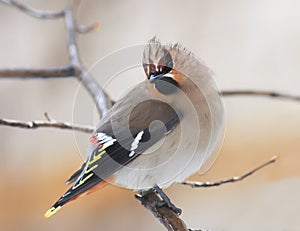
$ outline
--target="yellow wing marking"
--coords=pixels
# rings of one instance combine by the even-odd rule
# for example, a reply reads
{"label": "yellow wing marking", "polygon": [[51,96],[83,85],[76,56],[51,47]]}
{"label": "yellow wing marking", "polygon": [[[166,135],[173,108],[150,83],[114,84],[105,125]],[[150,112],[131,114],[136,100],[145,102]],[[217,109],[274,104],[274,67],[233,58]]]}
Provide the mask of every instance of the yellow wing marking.
{"label": "yellow wing marking", "polygon": [[85,174],[87,174],[92,171],[98,167],[98,165],[95,165],[89,169],[85,171]]}
{"label": "yellow wing marking", "polygon": [[44,217],[48,218],[54,214],[60,209],[61,209],[62,206],[57,206],[59,207],[54,208],[56,207],[51,207],[44,215]]}
{"label": "yellow wing marking", "polygon": [[79,183],[72,188],[73,190],[77,188],[87,181],[89,178],[93,176],[93,173],[90,174],[83,179],[79,181]]}
{"label": "yellow wing marking", "polygon": [[99,154],[94,156],[92,160],[88,162],[88,165],[91,165],[92,164],[101,158],[106,152],[105,150],[99,153]]}

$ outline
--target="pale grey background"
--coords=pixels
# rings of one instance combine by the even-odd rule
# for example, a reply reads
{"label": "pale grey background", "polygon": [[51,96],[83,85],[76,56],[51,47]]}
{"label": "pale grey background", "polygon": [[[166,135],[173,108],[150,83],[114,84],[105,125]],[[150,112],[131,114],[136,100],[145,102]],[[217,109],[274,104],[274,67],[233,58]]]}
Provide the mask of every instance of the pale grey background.
{"label": "pale grey background", "polygon": [[[120,1],[90,1],[81,4],[77,17],[80,24],[87,24],[97,21],[102,25],[98,31],[78,36],[81,57],[88,68],[100,59],[114,51],[145,42],[155,34],[164,42],[179,42],[192,51],[213,69],[220,89],[255,89],[276,90],[300,95],[300,14],[300,2],[296,0],[241,0],[236,0],[140,1],[136,0]],[[208,189],[191,189],[180,186],[173,186],[167,192],[176,204],[183,209],[183,218],[190,228],[204,228],[214,230],[298,230],[300,225],[299,216],[300,173],[299,168],[300,140],[300,105],[292,102],[243,97],[225,99],[227,115],[226,137],[219,158],[207,174],[191,178],[203,181],[217,180],[240,174],[254,167],[277,153],[280,157],[278,163],[260,172],[241,183]],[[1,160],[0,165],[0,186],[1,200],[0,225],[2,230],[150,230],[164,230],[157,220],[136,201],[130,191],[110,186],[92,195],[70,204],[50,219],[45,219],[42,215],[67,188],[63,181],[82,164],[79,153],[85,151],[88,135],[53,129],[40,129],[32,131],[6,127],[0,127]],[[24,120],[43,119],[43,112],[49,112],[56,120],[71,121],[92,125],[95,121],[94,105],[86,92],[78,89],[78,83],[75,79],[29,80],[18,80],[0,79],[0,117]],[[16,10],[0,4],[0,68],[18,66],[36,67],[66,64],[68,60],[63,20],[40,20],[32,18]],[[113,83],[107,90],[115,99],[125,86],[130,86],[143,76],[124,78]],[[59,10],[65,5],[65,1],[47,1],[30,0],[22,1],[40,9]],[[107,82],[104,76],[97,75],[97,68],[91,71],[102,86]]]}

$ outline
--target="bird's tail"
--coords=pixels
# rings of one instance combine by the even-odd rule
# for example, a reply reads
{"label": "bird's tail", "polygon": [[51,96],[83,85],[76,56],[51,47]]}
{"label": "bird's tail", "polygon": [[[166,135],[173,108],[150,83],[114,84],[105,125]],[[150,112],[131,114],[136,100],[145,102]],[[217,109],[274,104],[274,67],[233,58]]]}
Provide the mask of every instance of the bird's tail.
{"label": "bird's tail", "polygon": [[101,188],[107,184],[107,182],[102,180],[102,179],[95,174],[91,174],[78,181],[59,199],[44,215],[47,218],[51,216],[57,212],[64,205],[69,202],[73,200],[75,200],[79,197],[89,194]]}

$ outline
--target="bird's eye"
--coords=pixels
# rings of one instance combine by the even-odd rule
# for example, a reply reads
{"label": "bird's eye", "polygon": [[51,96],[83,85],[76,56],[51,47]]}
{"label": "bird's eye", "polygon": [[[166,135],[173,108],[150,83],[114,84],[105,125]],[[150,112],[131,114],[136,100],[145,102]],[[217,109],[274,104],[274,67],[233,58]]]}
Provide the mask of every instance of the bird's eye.
{"label": "bird's eye", "polygon": [[161,73],[165,74],[169,73],[172,69],[171,67],[167,66],[159,66],[159,69]]}

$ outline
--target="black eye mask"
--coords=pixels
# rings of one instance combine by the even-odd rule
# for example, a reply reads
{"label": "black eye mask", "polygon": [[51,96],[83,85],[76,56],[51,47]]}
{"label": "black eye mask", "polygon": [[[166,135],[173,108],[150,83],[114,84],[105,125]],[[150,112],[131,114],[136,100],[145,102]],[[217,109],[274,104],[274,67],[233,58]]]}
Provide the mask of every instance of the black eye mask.
{"label": "black eye mask", "polygon": [[164,78],[156,79],[154,83],[156,89],[161,93],[167,95],[175,93],[178,89],[178,84],[173,78],[169,77],[162,77]]}

